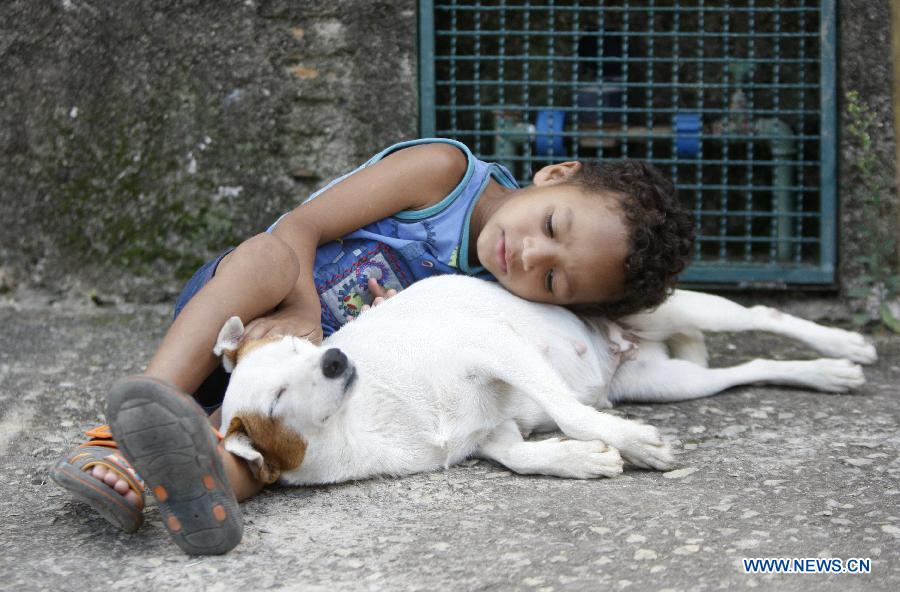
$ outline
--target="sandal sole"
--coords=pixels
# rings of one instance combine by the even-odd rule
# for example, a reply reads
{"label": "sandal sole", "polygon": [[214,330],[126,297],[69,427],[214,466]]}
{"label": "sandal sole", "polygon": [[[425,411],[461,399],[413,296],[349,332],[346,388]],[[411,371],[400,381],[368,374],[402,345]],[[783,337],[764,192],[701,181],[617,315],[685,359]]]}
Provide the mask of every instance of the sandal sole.
{"label": "sandal sole", "polygon": [[59,485],[70,492],[77,499],[87,504],[110,523],[128,533],[136,532],[143,522],[143,513],[135,507],[128,503],[120,494],[113,490],[109,486],[70,464],[66,463],[53,467],[50,472],[50,477]]}
{"label": "sandal sole", "polygon": [[113,435],[121,451],[156,497],[163,521],[173,540],[185,553],[192,555],[214,555],[227,553],[242,540],[243,528],[239,506],[230,486],[217,450],[217,442],[207,418],[195,403],[166,383],[147,377],[136,377],[120,382],[113,387],[107,398],[107,415]]}

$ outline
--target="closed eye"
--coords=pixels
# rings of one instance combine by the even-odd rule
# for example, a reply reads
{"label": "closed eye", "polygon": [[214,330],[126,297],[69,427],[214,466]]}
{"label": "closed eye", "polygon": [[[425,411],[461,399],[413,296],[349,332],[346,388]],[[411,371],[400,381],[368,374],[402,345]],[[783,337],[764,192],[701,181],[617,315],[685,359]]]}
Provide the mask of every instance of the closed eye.
{"label": "closed eye", "polygon": [[281,387],[276,394],[271,402],[270,407],[268,413],[269,417],[273,417],[275,408],[281,397],[284,393],[286,391],[286,387]]}
{"label": "closed eye", "polygon": [[553,221],[553,214],[551,213],[546,216],[545,221],[545,229],[547,233],[550,238],[554,238]]}

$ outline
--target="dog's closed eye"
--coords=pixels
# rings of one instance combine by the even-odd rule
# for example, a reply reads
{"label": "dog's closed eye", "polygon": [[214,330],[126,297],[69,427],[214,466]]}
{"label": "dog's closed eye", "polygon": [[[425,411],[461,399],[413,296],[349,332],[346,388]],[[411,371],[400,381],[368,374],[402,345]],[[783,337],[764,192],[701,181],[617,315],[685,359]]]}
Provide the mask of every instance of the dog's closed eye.
{"label": "dog's closed eye", "polygon": [[274,411],[276,406],[280,399],[287,389],[287,387],[283,386],[278,390],[271,403],[268,412],[268,416],[271,417],[274,415]]}

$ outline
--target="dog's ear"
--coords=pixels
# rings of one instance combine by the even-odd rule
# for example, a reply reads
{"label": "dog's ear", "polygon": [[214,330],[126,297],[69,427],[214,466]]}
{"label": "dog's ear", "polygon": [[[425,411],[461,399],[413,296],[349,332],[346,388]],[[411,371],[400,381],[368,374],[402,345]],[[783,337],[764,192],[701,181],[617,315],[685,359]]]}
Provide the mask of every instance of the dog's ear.
{"label": "dog's ear", "polygon": [[254,447],[252,441],[246,432],[240,417],[236,417],[231,420],[223,441],[225,450],[247,461],[248,466],[253,474],[255,478],[259,479],[259,475],[264,465],[263,455]]}
{"label": "dog's ear", "polygon": [[283,472],[297,469],[301,464],[305,454],[306,444],[300,436],[290,429],[285,427],[279,419],[251,413],[247,413],[240,416],[236,416],[230,421],[224,440],[225,449],[232,453],[245,459],[256,478],[266,484],[274,483]]}
{"label": "dog's ear", "polygon": [[244,422],[241,417],[234,417],[230,423],[224,439],[224,448],[229,452],[246,460],[251,471],[256,479],[266,484],[274,483],[280,475],[280,469],[267,462],[265,456],[256,448]]}
{"label": "dog's ear", "polygon": [[213,351],[214,354],[221,357],[223,366],[226,371],[230,373],[236,364],[238,343],[239,343],[244,333],[244,327],[239,317],[233,316],[225,322],[219,333]]}

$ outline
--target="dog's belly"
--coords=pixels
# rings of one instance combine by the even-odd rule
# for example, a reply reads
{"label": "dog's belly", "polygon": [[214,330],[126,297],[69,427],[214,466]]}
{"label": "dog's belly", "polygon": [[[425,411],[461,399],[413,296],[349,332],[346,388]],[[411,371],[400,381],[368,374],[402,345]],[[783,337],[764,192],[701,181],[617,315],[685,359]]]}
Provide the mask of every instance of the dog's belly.
{"label": "dog's belly", "polygon": [[493,348],[527,347],[539,350],[558,372],[557,379],[568,384],[582,403],[595,405],[614,367],[608,349],[578,318],[562,308],[530,303],[507,293],[502,287],[478,280],[456,277],[450,282],[441,277],[417,283],[402,294],[369,311],[328,338],[322,346],[340,348],[357,366],[359,381],[343,410],[342,431],[366,435],[359,447],[339,434],[333,440],[312,438],[303,464],[295,474],[285,476],[285,481],[296,484],[322,483],[384,475],[396,476],[434,470],[452,465],[472,455],[497,427],[512,418],[525,433],[556,428],[551,419],[530,398],[490,375],[484,355]]}

